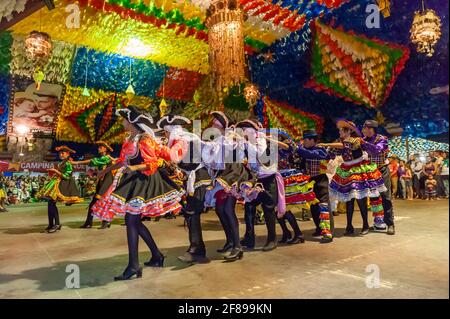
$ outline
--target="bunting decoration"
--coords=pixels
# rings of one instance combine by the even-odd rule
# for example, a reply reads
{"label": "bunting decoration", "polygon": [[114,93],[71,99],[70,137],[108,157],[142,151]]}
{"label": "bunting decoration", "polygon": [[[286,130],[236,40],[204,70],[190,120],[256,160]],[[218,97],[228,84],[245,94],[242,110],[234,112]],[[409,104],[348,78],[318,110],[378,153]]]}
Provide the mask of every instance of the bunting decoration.
{"label": "bunting decoration", "polygon": [[409,49],[395,44],[388,44],[377,39],[369,39],[364,36],[355,34],[351,31],[345,32],[341,29],[334,29],[317,21],[315,25],[315,36],[313,44],[312,63],[312,79],[305,84],[305,88],[311,88],[318,92],[322,92],[342,98],[346,101],[373,107],[380,107],[388,97],[397,78],[409,56]]}
{"label": "bunting decoration", "polygon": [[265,96],[263,99],[265,113],[267,114],[267,122],[270,127],[276,127],[285,129],[294,139],[300,139],[302,136],[302,130],[315,129],[320,135],[323,131],[323,124],[324,120],[318,116],[310,113],[304,112],[285,103],[271,100]]}
{"label": "bunting decoration", "polygon": [[[402,160],[406,161],[408,160],[406,144],[408,143],[408,147],[409,155],[416,154],[427,154],[431,151],[438,150],[449,152],[449,144],[436,142],[426,139],[418,137],[408,136],[395,136],[397,137],[390,138],[388,142],[389,144],[389,156],[395,155]],[[405,140],[408,139],[408,142]]]}

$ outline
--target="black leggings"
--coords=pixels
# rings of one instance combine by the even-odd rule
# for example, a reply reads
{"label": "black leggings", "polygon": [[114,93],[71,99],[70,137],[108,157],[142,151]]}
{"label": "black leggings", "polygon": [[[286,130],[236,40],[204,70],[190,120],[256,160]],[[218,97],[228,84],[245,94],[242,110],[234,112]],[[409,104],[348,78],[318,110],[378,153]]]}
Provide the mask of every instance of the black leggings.
{"label": "black leggings", "polygon": [[[357,199],[357,203],[360,209],[361,215],[363,222],[363,229],[367,229],[369,228],[368,217],[368,204],[367,197],[361,199]],[[354,198],[347,202],[346,202],[347,224],[346,230],[353,230],[352,220],[353,216],[354,208],[354,203],[355,199]]]}
{"label": "black leggings", "polygon": [[56,201],[49,200],[48,203],[48,219],[49,223],[48,225],[50,228],[56,225],[60,225],[59,214],[58,209],[56,205]]}
{"label": "black leggings", "polygon": [[288,221],[294,232],[294,236],[297,237],[303,236],[295,217],[291,211],[287,211],[282,218],[278,218],[278,221],[282,229],[283,233],[283,237],[290,238],[291,234],[286,224],[286,220]]}
{"label": "black leggings", "polygon": [[152,257],[157,258],[163,255],[159,250],[148,228],[142,223],[141,219],[141,215],[135,215],[127,213],[125,216],[125,222],[127,230],[127,234],[129,257],[129,262],[127,268],[135,271],[139,269],[139,259],[138,252],[139,236],[143,239],[151,251]]}
{"label": "black leggings", "polygon": [[91,225],[92,227],[93,221],[92,208],[97,201],[98,199],[94,196],[91,202],[88,207],[88,210],[86,220],[84,224],[87,225]]}
{"label": "black leggings", "polygon": [[241,248],[239,233],[239,223],[235,212],[236,198],[230,195],[231,196],[227,196],[224,202],[220,204],[216,204],[216,212],[218,216],[224,230],[226,237],[226,243],[231,245],[235,248]]}

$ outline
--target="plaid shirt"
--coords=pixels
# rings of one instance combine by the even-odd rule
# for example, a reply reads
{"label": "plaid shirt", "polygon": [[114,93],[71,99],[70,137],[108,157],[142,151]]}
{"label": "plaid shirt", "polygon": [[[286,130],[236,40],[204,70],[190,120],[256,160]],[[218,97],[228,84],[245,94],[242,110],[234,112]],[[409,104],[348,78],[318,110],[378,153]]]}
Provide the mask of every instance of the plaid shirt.
{"label": "plaid shirt", "polygon": [[361,144],[362,149],[368,153],[369,160],[373,163],[376,163],[378,167],[381,167],[387,165],[387,155],[389,151],[388,144],[388,139],[384,135],[377,134],[372,137],[367,137],[364,139],[367,143]]}
{"label": "plaid shirt", "polygon": [[307,173],[309,176],[313,177],[327,173],[327,168],[328,160],[308,159],[305,160],[305,165]]}
{"label": "plaid shirt", "polygon": [[309,149],[304,148],[300,146],[297,149],[297,154],[303,159],[306,171],[306,173],[312,177],[318,176],[319,175],[326,174],[327,170],[327,165],[330,158],[326,150],[322,148],[316,146]]}

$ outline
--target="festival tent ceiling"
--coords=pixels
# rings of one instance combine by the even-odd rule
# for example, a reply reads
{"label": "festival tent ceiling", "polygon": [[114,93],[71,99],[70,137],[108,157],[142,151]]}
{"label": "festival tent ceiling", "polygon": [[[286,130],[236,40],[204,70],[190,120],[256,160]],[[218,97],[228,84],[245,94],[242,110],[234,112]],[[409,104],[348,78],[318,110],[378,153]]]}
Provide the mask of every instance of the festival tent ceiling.
{"label": "festival tent ceiling", "polygon": [[[346,117],[361,125],[365,119],[371,118],[401,126],[407,135],[426,136],[448,132],[448,1],[427,0],[425,4],[437,12],[442,22],[442,35],[431,58],[418,54],[408,38],[414,12],[420,8],[420,0],[390,0],[390,16],[380,18],[380,28],[368,28],[366,7],[376,0],[240,0],[247,17],[244,27],[245,45],[249,70],[248,79],[259,86],[261,96],[255,108],[257,115],[268,125],[285,127],[295,136],[300,136],[302,129],[315,127],[327,137],[334,137],[333,122],[337,117]],[[205,25],[206,10],[211,0],[178,1],[174,0],[55,0],[55,10],[44,7],[11,26],[6,33],[0,34],[0,102],[4,132],[8,116],[7,111],[14,90],[29,83],[34,69],[25,57],[23,38],[35,29],[50,34],[54,46],[51,58],[43,69],[45,82],[62,84],[64,88],[56,130],[56,139],[86,143],[105,137],[116,143],[122,138],[113,115],[114,108],[127,104],[125,92],[131,83],[136,95],[133,103],[157,110],[162,97],[168,99],[169,108],[193,117],[202,116],[212,107],[208,81],[208,31]],[[247,116],[248,105],[242,95],[242,86],[231,90],[223,103],[231,114]],[[27,0],[12,0],[9,7],[0,4],[0,18],[13,17],[25,7]],[[73,24],[67,6],[76,3],[81,12],[79,26]],[[447,93],[431,94],[433,88],[446,86]],[[84,87],[89,90],[89,96],[82,95]]]}

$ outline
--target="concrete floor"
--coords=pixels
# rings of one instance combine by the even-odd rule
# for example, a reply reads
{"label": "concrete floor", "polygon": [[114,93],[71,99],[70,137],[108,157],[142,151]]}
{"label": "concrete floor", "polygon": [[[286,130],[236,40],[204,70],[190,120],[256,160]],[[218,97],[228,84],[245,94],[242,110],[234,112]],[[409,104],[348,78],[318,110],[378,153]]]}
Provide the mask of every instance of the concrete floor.
{"label": "concrete floor", "polygon": [[[47,223],[46,206],[39,204],[26,207],[10,207],[8,213],[0,213],[0,298],[7,298],[449,298],[449,201],[418,201],[395,201],[397,235],[391,236],[380,233],[371,233],[364,237],[342,237],[345,225],[345,215],[336,218],[336,240],[330,244],[322,244],[311,236],[313,229],[313,221],[300,221],[307,239],[306,243],[293,246],[280,246],[272,252],[253,251],[245,253],[243,260],[225,264],[215,249],[223,245],[224,234],[213,210],[203,216],[204,237],[211,262],[187,267],[175,259],[186,250],[187,232],[183,226],[183,218],[147,223],[161,249],[167,256],[165,267],[159,269],[145,268],[143,279],[121,282],[113,282],[112,277],[121,273],[127,263],[127,250],[124,226],[120,226],[121,220],[116,220],[110,230],[78,229],[85,216],[86,204],[80,204],[69,207],[59,206],[63,228],[60,232],[53,234],[40,233]],[[66,267],[71,263],[80,267],[81,289],[65,289]],[[370,269],[379,268],[379,288],[368,288],[366,284]],[[265,226],[257,226],[258,245],[264,244]],[[141,263],[147,260],[150,254],[141,240]],[[355,213],[355,226],[360,226],[360,217]],[[239,209],[242,233],[244,229],[241,209]]]}

